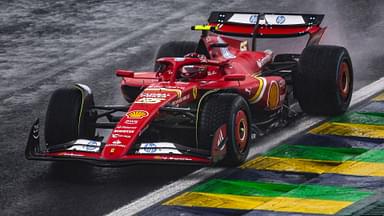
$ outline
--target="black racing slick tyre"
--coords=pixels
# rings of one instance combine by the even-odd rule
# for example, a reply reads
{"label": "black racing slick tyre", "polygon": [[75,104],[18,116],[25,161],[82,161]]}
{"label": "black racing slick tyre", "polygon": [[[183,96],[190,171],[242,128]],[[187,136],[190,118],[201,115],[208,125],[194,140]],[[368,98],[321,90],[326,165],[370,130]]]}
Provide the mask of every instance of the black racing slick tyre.
{"label": "black racing slick tyre", "polygon": [[300,56],[298,68],[294,75],[294,92],[303,111],[312,115],[336,115],[344,113],[348,108],[351,100],[353,88],[353,72],[352,63],[348,52],[344,47],[317,45],[315,46],[310,46],[305,48]]}
{"label": "black racing slick tyre", "polygon": [[198,121],[198,143],[199,147],[210,151],[213,141],[215,132],[223,125],[227,124],[227,152],[225,157],[222,161],[224,165],[231,166],[236,166],[244,162],[248,154],[250,146],[250,136],[251,132],[250,129],[251,121],[250,123],[251,116],[248,104],[244,98],[236,94],[226,93],[218,93],[220,94],[215,94],[204,99]]}
{"label": "black racing slick tyre", "polygon": [[83,99],[82,91],[74,86],[69,88],[61,88],[54,91],[50,99],[46,114],[45,129],[45,139],[48,148],[58,144],[60,144],[80,138],[93,138],[95,133],[95,125],[96,119],[89,110],[89,107],[94,105],[93,96],[89,94],[87,100]]}
{"label": "black racing slick tyre", "polygon": [[[188,41],[172,41],[162,45],[159,49],[156,56],[156,60],[163,57],[183,57],[187,54],[192,53],[196,51],[198,45],[196,42]],[[155,63],[154,70],[155,71],[159,70],[159,65]]]}

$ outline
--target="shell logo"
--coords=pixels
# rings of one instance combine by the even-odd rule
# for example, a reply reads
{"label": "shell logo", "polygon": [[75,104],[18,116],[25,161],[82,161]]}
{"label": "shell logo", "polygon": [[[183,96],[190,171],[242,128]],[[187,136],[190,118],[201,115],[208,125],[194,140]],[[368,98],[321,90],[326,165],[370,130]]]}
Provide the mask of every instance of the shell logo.
{"label": "shell logo", "polygon": [[146,111],[142,110],[133,110],[135,111],[131,111],[126,114],[126,116],[132,119],[141,119],[148,116],[150,114]]}

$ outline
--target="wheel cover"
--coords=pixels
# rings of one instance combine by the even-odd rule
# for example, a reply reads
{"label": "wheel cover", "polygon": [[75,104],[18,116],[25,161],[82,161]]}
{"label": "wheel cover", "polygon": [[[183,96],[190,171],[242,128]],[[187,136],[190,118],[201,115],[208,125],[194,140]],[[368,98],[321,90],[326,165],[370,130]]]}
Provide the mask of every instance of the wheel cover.
{"label": "wheel cover", "polygon": [[235,136],[236,144],[238,147],[240,153],[242,153],[246,150],[248,138],[248,124],[247,117],[244,111],[243,110],[239,110],[236,114],[235,121]]}
{"label": "wheel cover", "polygon": [[351,76],[348,63],[345,61],[343,61],[339,68],[339,74],[338,85],[340,94],[343,100],[347,100],[349,95],[350,89]]}

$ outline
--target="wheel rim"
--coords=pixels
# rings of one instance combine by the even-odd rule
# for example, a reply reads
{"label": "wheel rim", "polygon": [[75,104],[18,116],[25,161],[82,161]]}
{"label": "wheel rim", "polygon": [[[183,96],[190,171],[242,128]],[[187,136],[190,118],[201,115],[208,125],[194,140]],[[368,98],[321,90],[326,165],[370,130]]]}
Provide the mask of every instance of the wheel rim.
{"label": "wheel rim", "polygon": [[245,151],[247,145],[248,131],[248,124],[247,117],[244,111],[243,110],[239,110],[236,115],[235,122],[236,122],[235,127],[235,137],[236,143],[238,146],[239,152],[242,153]]}
{"label": "wheel rim", "polygon": [[345,100],[347,100],[349,95],[350,89],[350,84],[351,80],[349,67],[347,62],[344,61],[340,66],[339,71],[339,75],[338,84],[339,90],[341,97]]}

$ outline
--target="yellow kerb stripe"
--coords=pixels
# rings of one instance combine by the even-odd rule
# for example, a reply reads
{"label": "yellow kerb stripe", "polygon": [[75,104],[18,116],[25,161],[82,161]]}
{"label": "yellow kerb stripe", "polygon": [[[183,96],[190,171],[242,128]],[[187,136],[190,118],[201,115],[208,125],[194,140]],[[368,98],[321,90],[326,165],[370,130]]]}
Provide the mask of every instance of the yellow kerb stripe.
{"label": "yellow kerb stripe", "polygon": [[162,204],[165,205],[172,205],[192,207],[202,207],[219,208],[236,209],[247,210],[251,210],[264,203],[274,198],[272,197],[250,196],[245,196],[226,194],[215,194],[199,192],[187,192],[170,200]]}
{"label": "yellow kerb stripe", "polygon": [[374,101],[384,101],[384,93],[381,93],[381,94],[372,99]]}
{"label": "yellow kerb stripe", "polygon": [[371,176],[384,177],[384,163],[363,162],[359,161],[347,161],[345,162],[344,162],[340,165],[329,171],[329,173],[343,174],[346,175],[367,176]]}
{"label": "yellow kerb stripe", "polygon": [[331,122],[327,122],[315,128],[309,131],[309,132],[313,134],[326,135],[350,136],[362,137],[371,138],[384,138],[384,126],[380,125],[373,125],[357,124],[343,123]]}
{"label": "yellow kerb stripe", "polygon": [[242,165],[240,168],[245,169],[268,170],[275,171],[298,172],[314,173],[318,174],[327,173],[331,173],[348,175],[365,176],[375,176],[384,177],[384,163],[365,162],[359,161],[347,161],[343,162],[329,161],[323,161],[306,159],[284,158],[270,157],[264,156],[260,156]]}
{"label": "yellow kerb stripe", "polygon": [[320,174],[328,171],[332,169],[340,164],[340,162],[328,161],[320,161],[305,159],[287,158],[269,157],[265,156],[261,156],[249,161],[241,166],[240,168],[246,169],[269,170],[277,171],[298,172],[302,172],[315,173]]}
{"label": "yellow kerb stripe", "polygon": [[214,194],[198,192],[187,192],[162,204],[164,205],[171,205],[191,207],[221,208],[226,209],[251,210],[264,210],[284,212],[293,212],[319,214],[317,213],[326,214],[334,214],[353,203],[348,201],[323,200],[283,197],[272,197],[250,196],[245,196],[226,194]]}
{"label": "yellow kerb stripe", "polygon": [[296,198],[278,197],[266,203],[255,208],[255,210],[266,210],[282,212],[294,212],[298,213],[319,214],[328,214],[332,215],[347,207],[354,202],[346,201],[325,200]]}

